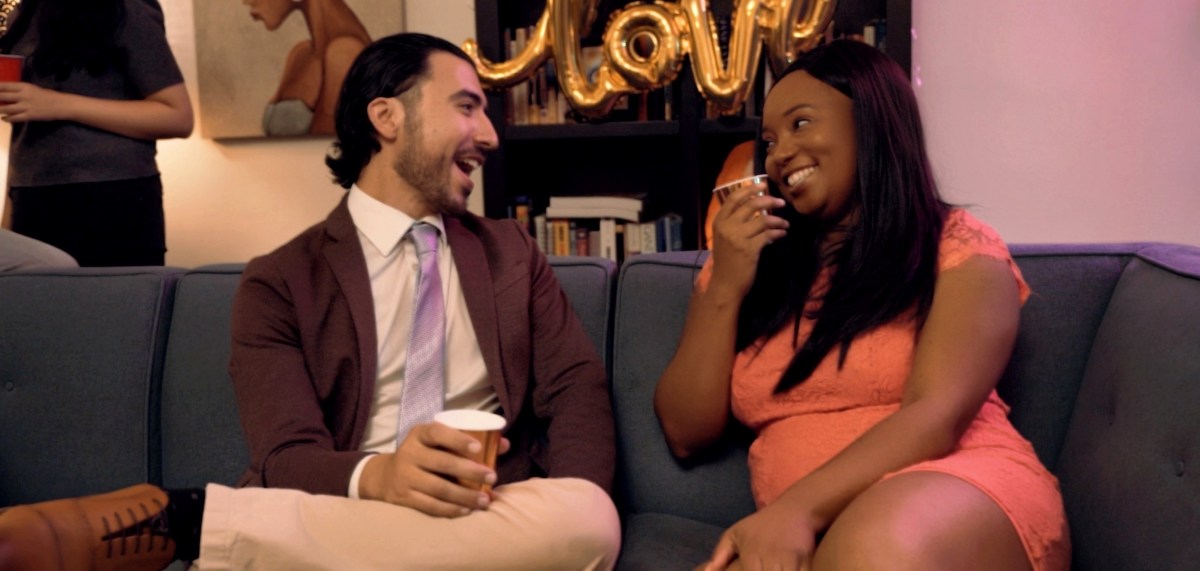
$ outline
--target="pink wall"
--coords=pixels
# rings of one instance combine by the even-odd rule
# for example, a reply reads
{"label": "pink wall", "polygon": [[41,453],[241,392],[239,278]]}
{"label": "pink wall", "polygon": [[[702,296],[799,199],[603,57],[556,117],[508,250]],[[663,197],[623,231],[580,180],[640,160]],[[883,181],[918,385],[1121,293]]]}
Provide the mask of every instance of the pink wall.
{"label": "pink wall", "polygon": [[926,126],[931,156],[943,192],[951,202],[974,205],[976,215],[995,226],[1009,242],[1168,241],[1200,245],[1200,2],[1185,0],[1130,2],[1123,0],[914,0],[914,78]]}

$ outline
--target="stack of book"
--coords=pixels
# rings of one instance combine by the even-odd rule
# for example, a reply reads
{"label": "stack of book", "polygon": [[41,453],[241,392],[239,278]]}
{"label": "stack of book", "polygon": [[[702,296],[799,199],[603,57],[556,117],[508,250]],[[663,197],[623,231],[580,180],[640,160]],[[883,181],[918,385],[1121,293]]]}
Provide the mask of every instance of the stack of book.
{"label": "stack of book", "polygon": [[642,196],[581,196],[551,197],[545,213],[534,217],[534,233],[540,247],[549,255],[565,256],[570,255],[604,257],[619,263],[628,256],[644,253],[678,250],[682,248],[681,217],[672,213],[653,221],[642,222]]}
{"label": "stack of book", "polygon": [[545,213],[548,219],[571,218],[610,218],[636,222],[640,220],[642,208],[642,200],[640,196],[574,196],[566,197],[556,196],[551,198]]}

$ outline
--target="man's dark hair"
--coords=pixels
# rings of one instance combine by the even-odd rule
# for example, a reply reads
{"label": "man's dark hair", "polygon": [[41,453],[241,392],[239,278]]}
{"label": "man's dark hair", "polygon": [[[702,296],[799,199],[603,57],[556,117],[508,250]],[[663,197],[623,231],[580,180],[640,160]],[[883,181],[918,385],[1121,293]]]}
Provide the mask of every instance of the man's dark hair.
{"label": "man's dark hair", "polygon": [[445,52],[471,63],[471,58],[457,46],[443,39],[421,33],[402,33],[379,39],[367,47],[354,61],[343,82],[335,114],[336,140],[326,162],[337,184],[348,189],[357,181],[362,171],[373,155],[381,149],[375,130],[368,117],[367,106],[378,97],[397,97],[405,94],[415,87],[421,79],[428,76],[429,56],[435,52]]}
{"label": "man's dark hair", "polygon": [[[838,40],[801,55],[781,76],[803,71],[851,98],[856,147],[856,185],[850,200],[858,212],[857,223],[846,232],[846,238],[834,252],[825,256],[819,250],[823,235],[834,228],[799,215],[789,205],[778,212],[791,223],[786,237],[762,249],[754,284],[740,307],[736,348],[740,351],[791,324],[796,339],[801,316],[815,320],[813,330],[780,378],[774,392],[781,393],[805,381],[831,350],[838,346],[840,368],[855,337],[912,312],[920,328],[932,304],[940,239],[949,206],[939,195],[928,159],[917,102],[906,74],[893,60],[874,48],[853,40]],[[804,312],[812,285],[823,265],[835,266],[833,276],[817,310]],[[765,151],[760,139],[756,166],[762,167]],[[772,183],[771,194],[782,196]]]}

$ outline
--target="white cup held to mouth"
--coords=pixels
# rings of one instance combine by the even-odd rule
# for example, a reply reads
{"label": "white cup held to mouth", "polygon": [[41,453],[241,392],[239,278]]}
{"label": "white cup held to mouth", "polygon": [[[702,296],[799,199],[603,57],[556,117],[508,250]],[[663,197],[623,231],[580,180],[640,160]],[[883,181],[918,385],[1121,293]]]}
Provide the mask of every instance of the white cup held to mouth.
{"label": "white cup held to mouth", "polygon": [[[719,186],[712,191],[719,204],[723,204],[730,195],[745,187],[763,184],[767,183],[768,177],[764,174],[756,174],[751,176],[732,181]],[[756,193],[757,196],[762,196],[766,194],[766,190],[761,190]],[[770,212],[764,209],[761,213],[765,215]]]}
{"label": "white cup held to mouth", "polygon": [[[506,420],[502,416],[484,411],[465,409],[455,409],[439,412],[434,416],[433,421],[468,434],[482,444],[481,451],[477,454],[467,456],[472,460],[495,470],[496,458],[499,449],[501,434],[506,425]],[[492,486],[482,481],[467,481],[459,480],[460,485],[486,492],[490,492]]]}

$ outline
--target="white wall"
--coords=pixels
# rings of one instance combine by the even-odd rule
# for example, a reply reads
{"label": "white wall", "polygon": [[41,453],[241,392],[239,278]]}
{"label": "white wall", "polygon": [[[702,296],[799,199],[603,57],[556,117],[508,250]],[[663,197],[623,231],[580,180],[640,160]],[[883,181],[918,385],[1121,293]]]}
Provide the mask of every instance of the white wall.
{"label": "white wall", "polygon": [[[1200,4],[1190,0],[1158,0],[1136,3],[1119,0],[914,1],[914,58],[933,160],[946,195],[952,201],[977,205],[975,212],[1011,242],[1172,241],[1200,245],[1200,84]],[[331,182],[322,161],[329,139],[219,143],[194,135],[191,139],[161,142],[159,160],[164,180],[170,264],[184,266],[244,260],[270,250],[324,217],[343,194]],[[440,35],[458,43],[474,34],[474,0],[407,0],[406,20],[410,29]],[[192,0],[163,0],[169,36],[194,97],[197,86]],[[0,150],[6,154],[9,139],[6,125],[0,128]],[[472,195],[472,210],[481,212],[481,191]]]}
{"label": "white wall", "polygon": [[954,1],[914,0],[914,72],[934,165],[943,191],[951,201],[978,205],[973,212],[996,227],[1008,242],[1169,241],[1200,245],[1200,3],[1190,0],[1127,1],[1123,0],[960,0]]}

